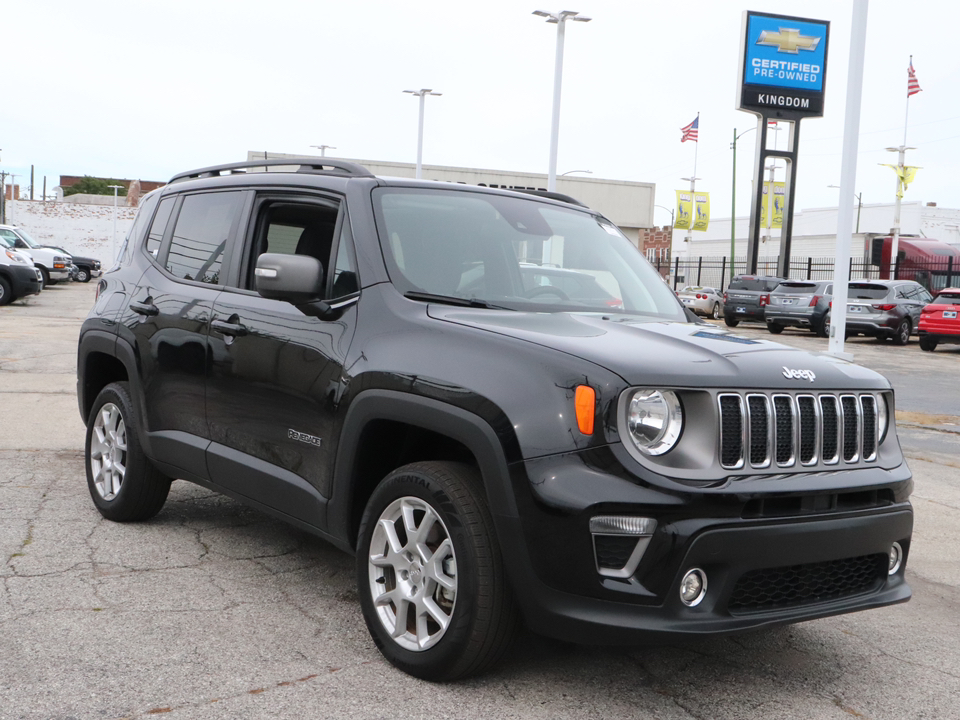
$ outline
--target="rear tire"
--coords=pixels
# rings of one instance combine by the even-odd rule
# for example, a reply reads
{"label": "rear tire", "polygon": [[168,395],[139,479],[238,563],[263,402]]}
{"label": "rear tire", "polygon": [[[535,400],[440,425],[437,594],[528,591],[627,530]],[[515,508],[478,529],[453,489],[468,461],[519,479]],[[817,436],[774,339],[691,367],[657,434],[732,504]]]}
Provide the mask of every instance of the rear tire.
{"label": "rear tire", "polygon": [[140,521],[148,519],[157,514],[165,503],[172,481],[154,467],[143,451],[139,441],[140,424],[133,407],[126,381],[107,384],[94,401],[87,423],[85,460],[88,488],[95,505],[103,517],[117,522]]}
{"label": "rear tire", "polygon": [[511,644],[520,617],[507,582],[500,549],[479,472],[471,466],[447,462],[420,462],[401,467],[389,474],[374,491],[363,514],[358,540],[356,569],[361,606],[368,629],[383,656],[397,668],[416,677],[432,681],[449,681],[481,673],[497,662]]}
{"label": "rear tire", "polygon": [[938,343],[936,339],[931,338],[928,336],[921,336],[919,339],[919,345],[921,350],[925,351],[930,352],[934,351]]}
{"label": "rear tire", "polygon": [[911,324],[909,320],[905,319],[904,318],[898,326],[896,331],[892,338],[894,344],[898,346],[905,346],[909,343],[911,331]]}
{"label": "rear tire", "polygon": [[820,322],[815,331],[817,335],[823,338],[828,338],[830,334],[831,319],[829,310]]}
{"label": "rear tire", "polygon": [[0,276],[0,307],[8,304],[14,300],[11,287],[8,281],[4,278]]}
{"label": "rear tire", "polygon": [[713,320],[718,320],[720,317],[720,307],[719,303],[714,303],[711,316]]}
{"label": "rear tire", "polygon": [[724,315],[725,324],[730,327],[736,327],[740,321],[734,317]]}
{"label": "rear tire", "polygon": [[767,326],[768,331],[772,334],[781,334],[785,327],[777,323],[769,322],[768,321]]}

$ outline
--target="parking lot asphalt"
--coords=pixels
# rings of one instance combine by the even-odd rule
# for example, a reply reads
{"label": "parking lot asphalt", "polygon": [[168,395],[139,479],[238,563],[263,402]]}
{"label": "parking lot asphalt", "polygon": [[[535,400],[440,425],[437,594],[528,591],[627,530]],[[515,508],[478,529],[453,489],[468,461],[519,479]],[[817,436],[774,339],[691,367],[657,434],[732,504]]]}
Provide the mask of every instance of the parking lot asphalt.
{"label": "parking lot asphalt", "polygon": [[[916,527],[906,574],[915,596],[908,604],[735,637],[682,645],[621,648],[572,646],[524,633],[505,662],[491,674],[458,684],[434,685],[405,676],[382,660],[364,626],[356,596],[352,558],[324,542],[226,498],[183,482],[175,482],[164,510],[149,523],[119,524],[103,520],[89,499],[82,461],[83,431],[75,400],[75,353],[79,325],[93,301],[95,283],[60,285],[0,309],[0,582],[0,719],[101,718],[470,718],[851,719],[956,718],[960,690],[960,463],[949,424],[957,413],[938,378],[948,372],[956,377],[960,354],[854,340],[849,346],[857,361],[892,374],[901,412],[917,412],[901,439],[915,477]],[[776,339],[791,345],[818,342],[814,337],[788,331]],[[917,438],[935,437],[938,451],[925,451]],[[738,330],[752,337],[767,330],[743,324]],[[940,389],[928,397],[914,386],[932,383]]]}

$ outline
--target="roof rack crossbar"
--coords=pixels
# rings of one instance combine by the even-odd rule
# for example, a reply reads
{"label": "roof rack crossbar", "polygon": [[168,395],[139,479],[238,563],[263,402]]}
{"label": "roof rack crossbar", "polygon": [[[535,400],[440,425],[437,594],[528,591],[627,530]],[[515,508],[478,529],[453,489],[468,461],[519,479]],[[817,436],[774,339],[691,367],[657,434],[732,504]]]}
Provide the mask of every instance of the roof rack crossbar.
{"label": "roof rack crossbar", "polygon": [[330,175],[345,175],[353,177],[373,177],[372,173],[366,168],[356,163],[343,160],[326,158],[291,157],[289,158],[256,160],[212,166],[184,172],[173,176],[169,182],[173,183],[179,181],[218,176],[225,173],[230,174],[248,169],[284,166],[289,167],[297,167],[296,172]]}

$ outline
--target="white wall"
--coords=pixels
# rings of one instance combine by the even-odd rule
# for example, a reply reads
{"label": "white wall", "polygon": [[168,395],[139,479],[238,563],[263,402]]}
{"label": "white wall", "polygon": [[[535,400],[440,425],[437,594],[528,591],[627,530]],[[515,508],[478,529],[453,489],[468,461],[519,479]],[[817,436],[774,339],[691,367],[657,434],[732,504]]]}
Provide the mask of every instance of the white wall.
{"label": "white wall", "polygon": [[[96,258],[105,263],[110,259],[113,231],[113,206],[106,206],[21,200],[6,202],[7,223],[23,227],[39,243],[59,246],[71,253]],[[136,208],[117,206],[116,244],[119,248],[134,219]]]}

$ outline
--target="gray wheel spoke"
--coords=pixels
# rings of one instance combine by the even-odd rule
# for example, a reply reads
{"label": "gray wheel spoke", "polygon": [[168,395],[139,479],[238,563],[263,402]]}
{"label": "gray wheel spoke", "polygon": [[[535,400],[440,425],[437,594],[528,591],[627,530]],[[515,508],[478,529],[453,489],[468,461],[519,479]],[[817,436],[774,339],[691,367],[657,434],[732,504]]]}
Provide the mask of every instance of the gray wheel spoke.
{"label": "gray wheel spoke", "polygon": [[[450,616],[443,612],[431,597],[426,597],[423,602],[423,607],[425,611],[441,628],[441,630],[445,630],[450,621]],[[426,619],[426,614],[420,616]],[[418,628],[419,630],[419,621]]]}
{"label": "gray wheel spoke", "polygon": [[104,500],[113,500],[120,491],[126,474],[126,456],[127,448],[125,428],[122,414],[117,406],[112,403],[105,403],[95,417],[90,440],[90,468],[96,490]]}
{"label": "gray wheel spoke", "polygon": [[408,620],[408,615],[411,603],[405,600],[399,600],[395,603],[396,609],[395,624],[391,632],[392,637],[399,638],[405,634]]}

